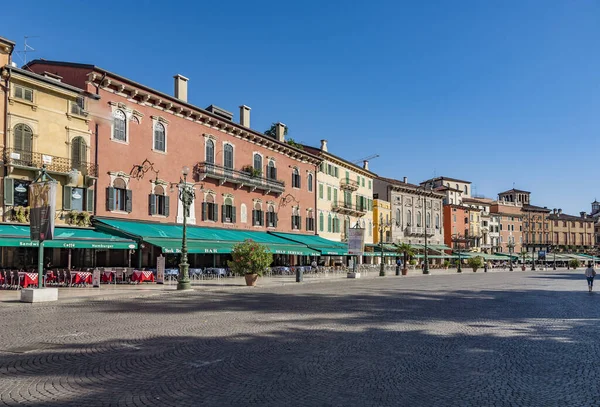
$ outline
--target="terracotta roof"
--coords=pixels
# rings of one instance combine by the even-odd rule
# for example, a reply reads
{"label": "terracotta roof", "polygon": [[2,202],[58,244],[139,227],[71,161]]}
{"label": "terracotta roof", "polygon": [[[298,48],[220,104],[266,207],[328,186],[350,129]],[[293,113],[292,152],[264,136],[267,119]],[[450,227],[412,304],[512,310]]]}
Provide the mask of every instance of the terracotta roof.
{"label": "terracotta roof", "polygon": [[451,181],[463,183],[471,184],[471,182],[454,178],[446,177],[440,176],[442,177],[437,177],[430,179],[424,181],[419,184],[429,183],[428,182],[442,181],[446,180],[447,181]]}
{"label": "terracotta roof", "polygon": [[351,162],[332,153],[328,151],[323,151],[319,148],[314,147],[307,145],[302,144],[304,150],[311,154],[323,159],[322,154],[326,154],[335,158],[363,172],[371,174],[374,179],[378,175],[369,170],[365,169],[361,166]]}
{"label": "terracotta roof", "polygon": [[549,220],[557,220],[576,221],[591,222],[595,222],[595,219],[591,217],[582,218],[581,216],[568,215],[568,214],[563,213],[559,215],[557,214],[550,214],[548,217]]}
{"label": "terracotta roof", "polygon": [[533,205],[532,205],[527,204],[523,205],[522,209],[526,211],[536,211],[548,213],[552,211],[546,207],[542,207]]}

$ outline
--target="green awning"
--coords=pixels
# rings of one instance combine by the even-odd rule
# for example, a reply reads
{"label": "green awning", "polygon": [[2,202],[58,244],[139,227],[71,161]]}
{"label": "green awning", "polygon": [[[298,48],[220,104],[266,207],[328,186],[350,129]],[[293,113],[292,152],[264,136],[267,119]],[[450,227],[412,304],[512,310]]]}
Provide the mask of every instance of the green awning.
{"label": "green awning", "polygon": [[[137,249],[137,243],[131,240],[111,235],[89,228],[59,227],[55,227],[54,236],[54,240],[48,240],[44,242],[44,247],[51,248],[69,248],[82,249],[86,248],[99,249]],[[29,240],[30,234],[29,225],[0,224],[0,246],[21,247],[39,247],[39,242]]]}
{"label": "green awning", "polygon": [[[317,256],[319,253],[305,245],[283,239],[265,232],[239,230],[203,227],[188,225],[187,230],[187,243],[189,253],[215,254],[220,253],[231,253],[234,245],[248,239],[267,246],[273,254]],[[181,253],[183,226],[178,224],[165,224],[100,218],[96,219],[98,227],[113,232],[141,240],[161,248],[164,253]]]}
{"label": "green awning", "polygon": [[347,255],[348,248],[346,244],[329,240],[316,235],[305,235],[289,233],[271,232],[267,234],[305,245],[312,249],[319,251],[323,255],[334,255],[332,256]]}

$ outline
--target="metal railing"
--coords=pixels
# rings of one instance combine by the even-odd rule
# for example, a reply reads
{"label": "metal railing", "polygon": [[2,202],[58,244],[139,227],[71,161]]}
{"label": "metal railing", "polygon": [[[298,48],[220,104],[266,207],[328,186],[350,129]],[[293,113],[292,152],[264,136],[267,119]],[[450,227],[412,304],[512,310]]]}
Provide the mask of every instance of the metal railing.
{"label": "metal railing", "polygon": [[418,226],[407,226],[405,231],[409,234],[414,235],[423,235],[427,232],[427,235],[434,235],[435,233],[435,229],[430,227],[427,228]]}
{"label": "metal railing", "polygon": [[360,186],[357,181],[356,181],[349,179],[344,178],[340,180],[340,188],[344,189],[353,190],[353,191],[357,190]]}
{"label": "metal railing", "polygon": [[227,181],[236,184],[251,186],[263,190],[283,193],[285,189],[285,183],[282,181],[265,177],[261,175],[252,175],[247,172],[226,168],[222,166],[206,162],[201,162],[196,165],[196,172],[201,179],[210,178]]}
{"label": "metal railing", "polygon": [[4,160],[6,165],[16,166],[26,168],[33,168],[38,169],[45,165],[47,171],[59,173],[69,173],[71,170],[76,169],[85,175],[96,177],[98,173],[98,168],[96,164],[80,161],[75,161],[69,158],[54,156],[54,155],[24,150],[4,148]]}
{"label": "metal railing", "polygon": [[337,201],[332,202],[332,210],[339,212],[346,212],[353,213],[362,214],[366,213],[367,209],[366,206],[360,205],[353,205],[352,203],[341,201]]}

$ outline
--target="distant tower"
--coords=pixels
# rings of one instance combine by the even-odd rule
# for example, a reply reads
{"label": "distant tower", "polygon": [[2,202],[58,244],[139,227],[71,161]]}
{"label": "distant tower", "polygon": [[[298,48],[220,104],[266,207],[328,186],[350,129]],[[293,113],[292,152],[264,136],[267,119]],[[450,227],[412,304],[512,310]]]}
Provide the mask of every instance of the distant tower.
{"label": "distant tower", "polygon": [[591,205],[592,205],[592,214],[596,214],[596,213],[600,212],[600,201],[599,203],[596,199]]}

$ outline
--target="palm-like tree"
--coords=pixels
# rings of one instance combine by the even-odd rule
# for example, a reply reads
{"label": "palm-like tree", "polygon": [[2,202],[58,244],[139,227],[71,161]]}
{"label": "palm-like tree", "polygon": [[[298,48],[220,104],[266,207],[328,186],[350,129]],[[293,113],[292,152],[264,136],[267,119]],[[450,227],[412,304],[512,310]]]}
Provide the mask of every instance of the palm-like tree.
{"label": "palm-like tree", "polygon": [[408,257],[410,257],[414,255],[415,254],[414,250],[409,244],[405,243],[402,243],[398,245],[397,252],[403,255],[403,271],[407,271],[407,265]]}

